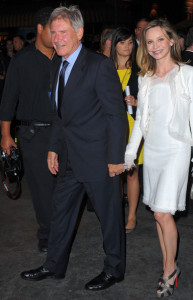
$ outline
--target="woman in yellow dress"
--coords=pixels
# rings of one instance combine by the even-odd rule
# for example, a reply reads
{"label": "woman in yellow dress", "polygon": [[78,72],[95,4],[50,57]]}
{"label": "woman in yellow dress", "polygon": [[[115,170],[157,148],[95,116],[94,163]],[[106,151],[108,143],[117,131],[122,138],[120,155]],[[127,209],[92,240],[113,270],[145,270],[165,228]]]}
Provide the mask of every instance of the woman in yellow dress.
{"label": "woman in yellow dress", "polygon": [[[138,85],[138,74],[139,70],[137,66],[135,61],[136,57],[136,43],[134,37],[128,28],[122,27],[118,27],[114,32],[112,36],[111,51],[111,57],[116,67],[120,80],[122,86],[123,94],[123,98],[125,105],[127,113],[128,121],[128,140],[129,140],[134,123],[136,112],[137,101]],[[135,171],[132,176],[127,175],[127,193],[129,205],[129,210],[128,219],[125,227],[126,233],[129,233],[135,229],[136,225],[136,211],[138,202],[139,194],[139,185],[138,166],[143,163],[142,152],[142,147],[139,151],[137,159],[135,163],[137,167]],[[126,86],[129,86],[130,90],[130,95],[126,96],[124,91]],[[131,105],[133,112],[132,114],[129,114],[127,110],[127,105]]]}

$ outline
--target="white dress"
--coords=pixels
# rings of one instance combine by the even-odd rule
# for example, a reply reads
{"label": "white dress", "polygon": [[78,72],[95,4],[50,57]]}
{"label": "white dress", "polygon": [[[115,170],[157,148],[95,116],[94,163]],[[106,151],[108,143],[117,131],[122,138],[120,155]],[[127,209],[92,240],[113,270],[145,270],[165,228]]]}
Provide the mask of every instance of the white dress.
{"label": "white dress", "polygon": [[191,146],[172,137],[168,132],[168,123],[171,118],[172,110],[172,106],[171,91],[169,85],[169,80],[173,75],[174,69],[161,78],[154,75],[151,82],[149,97],[150,123],[144,145],[143,169],[144,187],[144,193],[143,202],[150,207],[152,211],[175,214],[176,210],[185,210],[185,203],[190,159]]}

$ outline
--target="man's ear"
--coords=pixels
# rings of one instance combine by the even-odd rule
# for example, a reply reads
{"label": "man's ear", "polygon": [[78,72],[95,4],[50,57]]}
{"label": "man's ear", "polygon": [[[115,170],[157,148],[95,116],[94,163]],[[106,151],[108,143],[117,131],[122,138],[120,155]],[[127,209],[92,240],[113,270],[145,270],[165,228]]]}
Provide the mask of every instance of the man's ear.
{"label": "man's ear", "polygon": [[38,24],[37,27],[37,31],[40,35],[41,34],[43,30],[43,26],[40,24]]}
{"label": "man's ear", "polygon": [[79,40],[80,42],[82,38],[84,33],[84,28],[83,27],[79,27],[77,31],[77,36]]}

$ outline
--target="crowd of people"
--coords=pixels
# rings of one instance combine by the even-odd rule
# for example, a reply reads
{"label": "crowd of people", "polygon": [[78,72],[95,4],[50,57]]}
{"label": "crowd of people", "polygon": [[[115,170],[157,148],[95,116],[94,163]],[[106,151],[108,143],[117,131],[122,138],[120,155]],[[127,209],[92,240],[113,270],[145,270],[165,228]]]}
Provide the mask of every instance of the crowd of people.
{"label": "crowd of people", "polygon": [[[80,10],[75,6],[54,8],[46,7],[37,12],[36,17],[37,35],[29,37],[35,41],[26,46],[20,35],[6,41],[6,53],[2,57],[4,67],[2,77],[5,82],[0,109],[1,131],[1,147],[8,155],[12,146],[21,148],[26,178],[28,183],[39,229],[37,233],[39,251],[48,253],[45,262],[38,268],[22,272],[21,277],[26,280],[37,281],[50,277],[61,278],[65,276],[77,220],[85,192],[101,224],[105,257],[103,271],[85,285],[85,289],[92,291],[105,289],[124,279],[126,255],[125,246],[125,234],[133,232],[137,224],[136,212],[142,183],[143,201],[154,213],[159,241],[163,257],[162,272],[158,280],[157,297],[168,297],[174,293],[174,285],[181,271],[176,259],[178,234],[173,214],[186,209],[186,196],[191,150],[193,143],[193,89],[192,85],[193,75],[192,63],[193,59],[193,27],[188,30],[183,49],[180,34],[176,32],[166,19],[148,20],[144,18],[138,21],[134,31],[124,26],[105,28],[101,35],[100,48],[97,52],[87,49],[82,41],[84,34],[84,22]],[[125,172],[128,204],[128,217],[125,223],[123,214],[124,176]],[[11,124],[16,116],[17,122],[16,133],[17,145],[11,133]],[[139,169],[143,167],[143,181],[139,174]]]}

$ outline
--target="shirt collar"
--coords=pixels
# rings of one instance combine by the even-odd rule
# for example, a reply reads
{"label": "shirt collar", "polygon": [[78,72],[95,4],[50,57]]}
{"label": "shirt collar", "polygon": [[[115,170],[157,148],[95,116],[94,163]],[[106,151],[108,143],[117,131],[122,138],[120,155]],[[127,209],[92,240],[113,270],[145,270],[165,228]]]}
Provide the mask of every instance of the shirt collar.
{"label": "shirt collar", "polygon": [[[82,44],[80,44],[78,48],[67,58],[67,60],[71,66],[71,68],[74,64],[82,48]],[[62,57],[62,61],[65,61],[64,57]]]}

